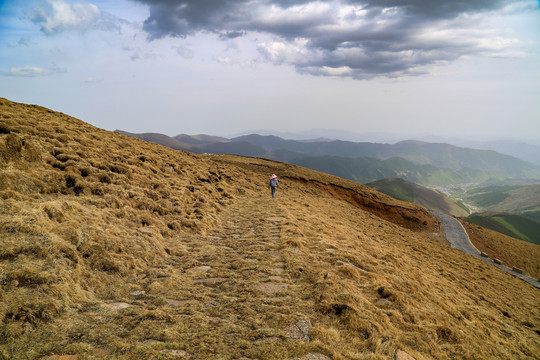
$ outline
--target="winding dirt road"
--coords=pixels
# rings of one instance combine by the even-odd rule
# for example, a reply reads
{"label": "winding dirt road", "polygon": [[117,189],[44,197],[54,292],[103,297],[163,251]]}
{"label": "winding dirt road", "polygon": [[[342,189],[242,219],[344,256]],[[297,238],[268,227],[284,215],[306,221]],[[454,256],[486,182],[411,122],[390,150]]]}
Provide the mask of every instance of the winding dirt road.
{"label": "winding dirt road", "polygon": [[451,246],[457,249],[461,250],[487,262],[524,280],[530,283],[540,289],[540,282],[526,275],[517,272],[501,264],[497,264],[491,259],[481,256],[479,251],[474,246],[471,242],[466,232],[460,222],[454,218],[448,215],[432,211],[429,212],[437,217],[442,222],[446,237]]}

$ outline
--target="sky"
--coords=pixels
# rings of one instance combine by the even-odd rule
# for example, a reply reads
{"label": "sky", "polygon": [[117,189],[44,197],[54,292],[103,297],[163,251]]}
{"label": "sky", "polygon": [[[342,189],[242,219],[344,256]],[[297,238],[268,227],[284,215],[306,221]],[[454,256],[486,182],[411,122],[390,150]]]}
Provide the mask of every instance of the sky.
{"label": "sky", "polygon": [[429,135],[477,140],[514,139],[540,144],[540,0],[274,0],[76,0],[0,0],[0,96],[18,102],[37,104],[65,113],[108,131],[118,129],[136,133],[157,132],[172,136],[182,133],[230,136],[248,131],[306,132],[311,129],[333,129],[352,134],[388,134],[405,139]]}

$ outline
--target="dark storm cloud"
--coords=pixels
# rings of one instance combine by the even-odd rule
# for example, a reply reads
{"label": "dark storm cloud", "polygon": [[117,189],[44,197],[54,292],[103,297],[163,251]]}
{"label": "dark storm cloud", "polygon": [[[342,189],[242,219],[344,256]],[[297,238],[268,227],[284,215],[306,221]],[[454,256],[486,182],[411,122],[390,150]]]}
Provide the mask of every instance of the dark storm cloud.
{"label": "dark storm cloud", "polygon": [[136,0],[149,5],[150,14],[143,27],[152,40],[168,36],[185,37],[201,32],[217,33],[220,40],[237,38],[251,32],[274,34],[276,41],[259,44],[259,51],[269,61],[293,65],[300,72],[318,75],[350,76],[356,78],[366,78],[379,75],[396,76],[424,73],[431,66],[451,61],[465,55],[503,53],[507,48],[494,45],[492,38],[499,35],[478,26],[479,14],[499,9],[517,1],[505,0],[321,0],[317,1],[299,0],[179,0]]}

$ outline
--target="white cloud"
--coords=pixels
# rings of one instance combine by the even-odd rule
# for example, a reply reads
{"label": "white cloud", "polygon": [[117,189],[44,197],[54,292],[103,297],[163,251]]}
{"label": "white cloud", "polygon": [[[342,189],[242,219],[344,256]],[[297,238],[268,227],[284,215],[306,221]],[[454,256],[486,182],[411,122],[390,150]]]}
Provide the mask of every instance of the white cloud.
{"label": "white cloud", "polygon": [[33,66],[26,66],[22,67],[14,67],[10,68],[9,75],[13,76],[26,77],[33,77],[49,75],[51,73],[47,70],[39,67]]}
{"label": "white cloud", "polygon": [[85,31],[91,29],[111,30],[118,29],[117,20],[112,15],[103,13],[100,10],[97,6],[91,3],[76,3],[70,4],[63,0],[47,0],[45,7],[36,8],[28,16],[31,21],[39,25],[44,33],[49,34],[54,34],[66,31]]}

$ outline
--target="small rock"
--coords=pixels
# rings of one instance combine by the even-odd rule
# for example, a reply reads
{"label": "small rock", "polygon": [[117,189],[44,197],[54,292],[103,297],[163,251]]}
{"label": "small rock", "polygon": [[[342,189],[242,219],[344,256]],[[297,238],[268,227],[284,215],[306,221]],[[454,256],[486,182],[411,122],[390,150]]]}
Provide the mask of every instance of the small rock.
{"label": "small rock", "polygon": [[331,360],[331,358],[325,355],[318,353],[310,353],[303,356],[304,357],[293,359],[296,360]]}
{"label": "small rock", "polygon": [[155,233],[152,230],[143,228],[138,228],[137,231],[145,235],[151,236]]}
{"label": "small rock", "polygon": [[414,360],[416,359],[407,353],[401,350],[398,350],[396,353],[396,360]]}
{"label": "small rock", "polygon": [[146,292],[141,290],[138,290],[130,292],[130,295],[136,297],[141,297],[145,295],[146,293]]}
{"label": "small rock", "polygon": [[102,348],[97,348],[93,350],[92,354],[94,357],[103,358],[110,358],[114,351],[115,350],[111,347],[100,347]]}
{"label": "small rock", "polygon": [[287,250],[291,253],[296,254],[303,254],[303,251],[299,249],[294,248],[292,249]]}
{"label": "small rock", "polygon": [[288,296],[274,297],[269,297],[265,299],[265,300],[273,302],[289,301],[293,298],[292,297],[287,295]]}
{"label": "small rock", "polygon": [[260,283],[253,286],[254,289],[267,293],[274,293],[288,288],[288,285],[284,283],[268,282],[263,282],[265,283]]}
{"label": "small rock", "polygon": [[187,273],[194,275],[199,275],[207,272],[212,268],[209,266],[198,266],[186,270],[186,274]]}
{"label": "small rock", "polygon": [[32,331],[33,329],[34,331],[34,326],[30,323],[29,322],[25,322],[23,325],[23,331],[25,334]]}
{"label": "small rock", "polygon": [[173,350],[166,349],[161,351],[163,352],[161,353],[176,356],[181,356],[185,358],[190,358],[190,356],[186,351],[180,350]]}
{"label": "small rock", "polygon": [[287,219],[283,217],[275,216],[277,217],[268,217],[267,220],[270,221],[277,221],[277,222]]}
{"label": "small rock", "polygon": [[203,284],[203,285],[212,287],[217,286],[228,280],[225,278],[206,278],[204,279],[200,279],[193,281],[197,284]]}
{"label": "small rock", "polygon": [[382,298],[380,299],[378,299],[375,303],[376,306],[385,307],[389,305],[390,305],[390,301],[388,299]]}
{"label": "small rock", "polygon": [[199,301],[194,299],[184,300],[166,299],[166,301],[168,305],[177,307],[182,306],[187,304],[190,305],[195,305],[199,303]]}
{"label": "small rock", "polygon": [[113,310],[118,310],[125,309],[131,306],[130,304],[123,302],[119,302],[115,303],[111,303],[107,305]]}
{"label": "small rock", "polygon": [[298,340],[306,342],[310,342],[310,336],[312,328],[311,322],[308,320],[299,320],[285,329],[286,335],[289,338]]}

